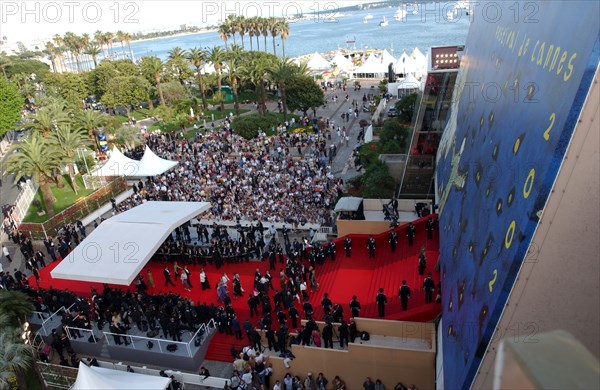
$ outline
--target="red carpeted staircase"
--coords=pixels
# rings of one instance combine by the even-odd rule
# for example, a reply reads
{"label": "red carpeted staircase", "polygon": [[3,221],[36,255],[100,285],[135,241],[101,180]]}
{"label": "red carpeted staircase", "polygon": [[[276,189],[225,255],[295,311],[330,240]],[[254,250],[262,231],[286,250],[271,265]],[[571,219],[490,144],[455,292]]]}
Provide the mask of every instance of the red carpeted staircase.
{"label": "red carpeted staircase", "polygon": [[[349,302],[354,294],[362,305],[360,317],[378,318],[375,297],[380,288],[383,288],[388,300],[385,319],[412,321],[432,321],[442,309],[439,304],[426,304],[422,284],[427,272],[432,272],[435,283],[439,282],[439,273],[433,271],[438,258],[439,244],[437,225],[431,240],[427,239],[425,228],[426,217],[415,222],[416,234],[413,247],[408,247],[405,232],[405,224],[397,229],[399,241],[395,253],[392,253],[387,239],[387,232],[374,236],[376,243],[375,259],[369,259],[366,243],[369,235],[352,235],[352,257],[346,258],[343,246],[343,237],[336,241],[337,253],[335,262],[327,259],[322,266],[317,265],[317,277],[319,284],[319,291],[309,293],[315,320],[323,320],[323,310],[320,303],[326,291],[333,303],[342,305],[346,320],[350,315]],[[192,273],[191,280],[193,287],[191,292],[186,292],[178,280],[175,287],[163,287],[164,279],[162,275],[163,263],[150,261],[141,273],[146,276],[146,270],[151,269],[156,287],[149,292],[174,292],[191,298],[195,302],[219,305],[214,287],[224,271],[232,279],[235,272],[240,274],[242,284],[247,294],[252,291],[254,271],[258,268],[262,274],[268,269],[269,263],[253,261],[239,264],[228,264],[218,270],[213,266],[204,267],[212,288],[203,292],[199,287],[199,266],[188,267]],[[102,284],[52,279],[49,272],[60,262],[56,261],[41,270],[40,287],[67,289],[80,295],[89,297],[92,286],[101,291]],[[236,340],[234,336],[226,336],[217,332],[212,338],[205,359],[228,362],[232,361],[230,349],[234,345],[238,351],[247,343],[245,336],[243,340]],[[232,305],[241,324],[249,317],[249,310],[246,296],[233,300]],[[403,279],[411,289],[411,297],[406,311],[402,313],[397,293]],[[421,247],[425,247],[427,255],[427,268],[423,277],[417,273],[418,254]],[[271,271],[274,287],[279,288],[279,269],[284,265],[277,263],[277,271]],[[257,328],[259,318],[255,317],[250,320]],[[296,301],[296,306],[304,319],[301,307]],[[278,327],[277,320],[273,314],[274,327]],[[35,279],[30,278],[30,284],[35,286]],[[132,284],[129,289],[136,290]],[[122,286],[111,286],[117,288],[125,288]],[[291,329],[291,324],[288,318],[288,325]]]}

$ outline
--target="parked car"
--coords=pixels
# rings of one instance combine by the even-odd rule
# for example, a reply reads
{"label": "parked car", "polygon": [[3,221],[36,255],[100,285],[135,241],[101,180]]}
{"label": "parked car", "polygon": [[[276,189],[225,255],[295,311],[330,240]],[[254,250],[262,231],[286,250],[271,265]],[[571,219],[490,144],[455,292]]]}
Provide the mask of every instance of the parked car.
{"label": "parked car", "polygon": [[397,115],[397,111],[395,107],[390,107],[387,113],[388,118],[389,117],[396,117]]}

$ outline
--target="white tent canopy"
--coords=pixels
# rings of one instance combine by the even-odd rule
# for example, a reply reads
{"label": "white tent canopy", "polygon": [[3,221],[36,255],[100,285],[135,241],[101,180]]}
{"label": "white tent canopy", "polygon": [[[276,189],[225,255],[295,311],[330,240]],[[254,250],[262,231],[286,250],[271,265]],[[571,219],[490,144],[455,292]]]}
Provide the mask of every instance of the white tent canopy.
{"label": "white tent canopy", "polygon": [[349,70],[353,67],[353,63],[349,59],[345,57],[339,52],[337,52],[337,53],[331,61],[331,65],[335,63],[338,69],[343,70]]}
{"label": "white tent canopy", "polygon": [[381,55],[381,63],[386,66],[386,70],[390,63],[395,64],[397,61],[385,48]]}
{"label": "white tent canopy", "polygon": [[307,63],[307,67],[314,71],[319,70],[329,70],[331,67],[330,63],[317,52],[315,52]]}
{"label": "white tent canopy", "polygon": [[400,89],[419,89],[421,84],[412,74],[408,74],[398,85],[397,88]]}
{"label": "white tent canopy", "polygon": [[403,52],[401,56],[395,64],[394,69],[397,74],[406,74],[413,73],[415,70],[415,63],[413,59],[404,52]]}
{"label": "white tent canopy", "polygon": [[123,285],[129,286],[164,241],[175,228],[194,218],[209,208],[211,203],[203,202],[157,202],[149,201],[104,221],[65,258],[51,273],[53,278]]}
{"label": "white tent canopy", "polygon": [[139,169],[139,161],[127,157],[122,153],[119,150],[116,146],[114,146],[109,159],[102,167],[91,173],[94,176],[129,176],[134,175]]}
{"label": "white tent canopy", "polygon": [[387,65],[384,65],[378,57],[373,53],[372,53],[363,64],[359,68],[354,71],[355,74],[374,74],[379,75],[383,74],[387,72]]}
{"label": "white tent canopy", "polygon": [[118,390],[122,389],[133,390],[164,390],[169,386],[171,379],[159,376],[153,376],[98,367],[89,367],[80,361],[77,378],[75,384],[70,388],[73,390],[95,390],[99,389],[112,390]]}
{"label": "white tent canopy", "polygon": [[138,176],[142,177],[147,176],[154,176],[159,175],[173,168],[178,165],[178,162],[174,161],[167,160],[159,157],[147,146],[146,146],[144,154],[142,158],[139,163],[139,168],[137,172],[132,176]]}
{"label": "white tent canopy", "polygon": [[115,176],[136,177],[155,176],[163,173],[178,165],[178,162],[159,158],[147,145],[142,160],[138,161],[127,157],[114,146],[110,158],[103,166],[92,173],[93,176]]}

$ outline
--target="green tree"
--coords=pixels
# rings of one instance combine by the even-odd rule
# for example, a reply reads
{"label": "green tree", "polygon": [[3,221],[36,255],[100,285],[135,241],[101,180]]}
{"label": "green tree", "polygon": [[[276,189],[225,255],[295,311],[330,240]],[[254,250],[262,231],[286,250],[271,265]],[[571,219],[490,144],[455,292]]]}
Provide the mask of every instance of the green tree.
{"label": "green tree", "polygon": [[11,61],[5,65],[6,74],[10,80],[13,75],[21,73],[28,75],[35,74],[36,78],[43,81],[46,75],[50,72],[50,68],[47,64],[37,60],[26,60],[15,58],[11,58]]}
{"label": "green tree", "polygon": [[397,154],[406,152],[406,146],[408,142],[408,134],[410,130],[398,122],[395,118],[391,118],[384,121],[382,130],[381,130],[379,138],[379,152],[389,154]]}
{"label": "green tree", "polygon": [[39,184],[42,194],[42,199],[49,217],[54,217],[53,205],[56,200],[51,190],[51,184],[54,179],[54,173],[60,169],[62,158],[62,153],[50,142],[49,138],[44,138],[38,133],[33,133],[31,137],[20,143],[12,146],[10,150],[15,152],[10,155],[7,160],[7,172],[11,172],[15,174],[15,182],[22,176],[31,176],[35,182]]}
{"label": "green tree", "polygon": [[316,111],[316,108],[321,106],[325,103],[323,91],[310,77],[304,76],[299,76],[291,79],[287,84],[286,90],[287,104],[289,108],[292,112],[296,110],[302,110],[306,116],[307,111],[311,108]]}
{"label": "green tree", "polygon": [[96,150],[99,150],[98,143],[96,135],[97,130],[103,126],[107,123],[109,119],[108,115],[95,110],[88,110],[79,111],[75,116],[75,128],[78,129],[85,130],[88,135],[89,139],[93,141],[95,146],[96,146]]}
{"label": "green tree", "polygon": [[166,105],[171,106],[178,100],[186,99],[190,97],[190,93],[180,82],[176,81],[173,81],[162,84],[162,89]]}
{"label": "green tree", "polygon": [[127,148],[133,149],[138,141],[139,143],[139,139],[140,131],[136,127],[128,126],[122,126],[115,132],[115,137],[118,143],[125,146]]}
{"label": "green tree", "polygon": [[[225,51],[219,46],[215,46],[208,52],[208,61],[212,63],[215,69],[216,76],[217,80],[217,91],[222,91],[222,81],[221,79],[223,62],[225,59]],[[220,110],[224,112],[224,105],[223,100],[220,103]]]}
{"label": "green tree", "polygon": [[233,95],[234,99],[234,106],[237,116],[239,116],[239,104],[238,87],[240,80],[241,76],[239,70],[240,65],[245,58],[245,53],[241,47],[237,45],[233,45],[226,53],[227,79],[232,88]]}
{"label": "green tree", "polygon": [[62,152],[64,156],[64,163],[67,164],[70,179],[73,190],[77,195],[78,191],[78,186],[75,179],[75,170],[74,166],[75,160],[75,155],[78,149],[85,148],[91,145],[91,141],[87,133],[81,129],[74,128],[69,125],[61,125],[63,126],[58,126],[52,134],[51,140]]}
{"label": "green tree", "polygon": [[396,111],[399,113],[399,118],[404,122],[410,122],[412,119],[414,111],[415,110],[418,96],[418,94],[414,93],[402,98],[398,101],[395,104]]}
{"label": "green tree", "polygon": [[47,92],[51,95],[58,96],[64,99],[68,103],[70,107],[77,108],[82,108],[83,104],[83,100],[87,95],[87,88],[84,79],[80,74],[68,73],[51,73],[46,76],[44,84]]}
{"label": "green tree", "polygon": [[62,100],[53,101],[53,102],[47,106],[38,109],[36,113],[28,115],[25,122],[24,127],[38,133],[44,137],[49,136],[56,126],[69,123],[70,119],[69,114]]}
{"label": "green tree", "polygon": [[287,93],[286,95],[287,84],[296,76],[295,72],[297,68],[289,59],[283,58],[277,61],[269,70],[269,75],[271,80],[278,86],[281,98],[284,118],[284,121],[287,121],[288,108],[287,101]]}
{"label": "green tree", "polygon": [[206,61],[207,56],[207,52],[203,49],[197,48],[192,48],[187,55],[188,60],[196,69],[196,73],[198,86],[201,94],[202,100],[202,104],[203,110],[207,110],[207,106],[206,95],[203,80],[202,72],[202,68]]}
{"label": "green tree", "polygon": [[102,51],[101,47],[99,46],[94,42],[95,43],[88,44],[86,48],[85,49],[84,54],[91,56],[94,64],[94,68],[96,68],[98,64],[97,61],[97,57]]}
{"label": "green tree", "polygon": [[15,125],[21,118],[21,109],[22,111],[23,100],[16,85],[3,78],[0,78],[0,112],[2,113],[0,116],[0,136],[11,130],[13,130]]}
{"label": "green tree", "polygon": [[150,85],[147,80],[140,76],[121,76],[110,81],[106,94],[102,96],[101,101],[108,107],[124,106],[127,110],[127,114],[129,117],[132,104],[136,106],[141,102],[146,102],[149,97],[149,93]]}
{"label": "green tree", "polygon": [[148,57],[143,57],[140,64],[140,68],[145,78],[151,83],[156,86],[159,96],[160,105],[164,106],[165,102],[161,84],[164,67],[162,61],[158,57],[152,56],[146,56]]}
{"label": "green tree", "polygon": [[179,47],[176,47],[170,51],[167,62],[167,67],[173,72],[174,78],[178,79],[181,85],[185,85],[185,79],[190,76],[190,71],[189,66],[186,60],[186,52]]}

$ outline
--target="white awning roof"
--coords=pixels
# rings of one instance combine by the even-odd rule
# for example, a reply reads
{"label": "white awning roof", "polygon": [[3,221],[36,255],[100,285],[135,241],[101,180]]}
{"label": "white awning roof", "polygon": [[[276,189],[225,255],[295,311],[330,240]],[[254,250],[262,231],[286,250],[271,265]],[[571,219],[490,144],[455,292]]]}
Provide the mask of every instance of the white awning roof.
{"label": "white awning roof", "polygon": [[173,168],[178,165],[178,162],[164,159],[159,157],[147,146],[146,146],[144,154],[142,158],[139,163],[139,168],[137,172],[132,176],[154,176],[159,175]]}
{"label": "white awning roof", "polygon": [[355,197],[342,197],[337,203],[334,210],[335,212],[352,211],[357,211],[359,208],[363,200],[363,198]]}
{"label": "white awning roof", "polygon": [[111,151],[111,155],[108,161],[100,168],[90,173],[94,176],[129,176],[134,175],[139,169],[139,161],[126,157],[115,145]]}
{"label": "white awning roof", "polygon": [[402,89],[419,89],[421,84],[412,74],[408,74],[403,80],[399,82],[397,88]]}
{"label": "white awning roof", "polygon": [[177,227],[199,215],[211,207],[209,202],[147,202],[104,221],[65,258],[51,273],[53,278],[123,285],[130,285],[152,256],[172,231]]}
{"label": "white awning roof", "polygon": [[153,376],[98,367],[89,367],[80,361],[79,369],[76,381],[71,388],[73,390],[95,390],[99,389],[114,390],[126,389],[131,390],[164,390],[169,386],[171,379],[159,376]]}

